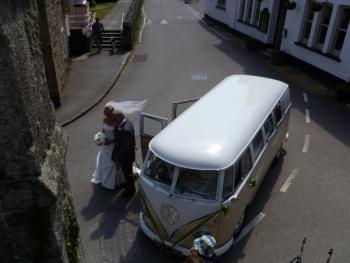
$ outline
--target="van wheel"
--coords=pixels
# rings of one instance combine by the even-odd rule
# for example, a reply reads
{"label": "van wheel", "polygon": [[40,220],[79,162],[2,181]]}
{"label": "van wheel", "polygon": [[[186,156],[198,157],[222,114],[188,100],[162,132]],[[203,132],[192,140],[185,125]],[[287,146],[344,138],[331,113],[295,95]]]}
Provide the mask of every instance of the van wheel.
{"label": "van wheel", "polygon": [[234,229],[234,237],[238,237],[238,236],[240,233],[242,231],[245,220],[246,214],[246,210],[248,209],[245,209],[241,215],[238,222],[235,226]]}
{"label": "van wheel", "polygon": [[283,145],[282,143],[276,153],[274,160],[276,163],[279,159],[280,160],[284,153]]}

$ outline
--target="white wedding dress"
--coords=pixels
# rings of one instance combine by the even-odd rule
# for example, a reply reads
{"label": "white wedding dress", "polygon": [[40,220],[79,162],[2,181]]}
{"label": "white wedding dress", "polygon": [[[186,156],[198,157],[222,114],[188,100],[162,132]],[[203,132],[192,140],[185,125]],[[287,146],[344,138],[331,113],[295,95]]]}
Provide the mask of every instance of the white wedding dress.
{"label": "white wedding dress", "polygon": [[[114,142],[110,144],[101,146],[97,155],[96,166],[95,170],[92,176],[91,182],[95,184],[101,183],[102,186],[108,189],[115,189],[116,185],[117,170],[116,165],[111,158],[114,146]],[[114,140],[114,128],[110,126],[104,124],[103,129],[107,140]]]}

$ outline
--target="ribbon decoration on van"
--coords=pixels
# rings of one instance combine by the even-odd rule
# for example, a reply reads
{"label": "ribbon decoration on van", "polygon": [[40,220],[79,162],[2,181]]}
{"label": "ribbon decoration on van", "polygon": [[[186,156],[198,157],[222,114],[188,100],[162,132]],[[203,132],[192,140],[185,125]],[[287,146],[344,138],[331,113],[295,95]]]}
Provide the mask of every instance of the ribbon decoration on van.
{"label": "ribbon decoration on van", "polygon": [[[203,221],[198,224],[184,234],[179,237],[170,247],[166,245],[163,237],[162,237],[160,228],[162,228],[161,224],[158,225],[154,216],[152,216],[151,209],[148,205],[146,198],[146,197],[140,184],[138,179],[138,182],[139,190],[142,202],[144,205],[147,215],[150,219],[151,222],[161,241],[162,245],[161,249],[165,249],[168,248],[172,249],[181,243],[202,227],[208,223],[213,220],[222,213],[225,215],[227,214],[229,210],[229,206],[227,205],[227,201],[223,203],[222,204],[219,210],[215,212],[202,217]],[[163,232],[165,232],[164,229]]]}
{"label": "ribbon decoration on van", "polygon": [[185,240],[203,226],[213,220],[222,213],[225,215],[228,213],[229,209],[229,207],[224,203],[222,203],[220,210],[217,211],[213,213],[203,217],[201,218],[207,218],[203,220],[203,221],[193,228],[180,237],[179,237],[177,241],[175,241],[171,247],[172,248],[173,248]]}
{"label": "ribbon decoration on van", "polygon": [[[162,244],[165,246],[165,242],[164,239],[160,233],[162,232],[159,227],[159,226],[156,221],[158,221],[152,216],[151,209],[148,205],[146,198],[146,197],[140,184],[138,179],[138,181],[137,181],[139,188],[138,186],[142,202],[145,208],[147,215],[150,219],[152,225],[156,231],[160,239]],[[160,223],[161,229],[162,227]]]}

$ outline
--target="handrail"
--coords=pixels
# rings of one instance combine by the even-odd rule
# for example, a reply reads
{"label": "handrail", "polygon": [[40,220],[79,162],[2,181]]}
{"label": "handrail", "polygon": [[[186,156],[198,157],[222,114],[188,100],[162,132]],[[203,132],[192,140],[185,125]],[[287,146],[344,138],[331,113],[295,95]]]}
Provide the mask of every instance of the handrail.
{"label": "handrail", "polygon": [[93,13],[89,11],[88,13],[81,15],[68,15],[69,20],[70,28],[75,29],[81,29],[85,30],[91,28],[93,23],[94,23],[96,14],[95,12]]}
{"label": "handrail", "polygon": [[123,11],[122,16],[121,27],[121,31],[123,31],[123,27],[124,17],[124,13]]}

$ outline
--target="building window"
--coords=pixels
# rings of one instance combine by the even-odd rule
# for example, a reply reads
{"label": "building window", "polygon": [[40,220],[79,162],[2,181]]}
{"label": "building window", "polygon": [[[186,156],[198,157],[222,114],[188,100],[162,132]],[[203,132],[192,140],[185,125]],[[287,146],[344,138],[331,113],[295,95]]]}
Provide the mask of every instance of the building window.
{"label": "building window", "polygon": [[333,48],[331,53],[334,55],[339,56],[344,43],[345,38],[348,27],[350,20],[350,9],[348,8],[343,10],[339,23],[336,29],[336,32],[334,40]]}
{"label": "building window", "polygon": [[244,16],[245,7],[246,3],[246,0],[241,0],[240,4],[240,8],[239,19],[242,20],[243,20]]}
{"label": "building window", "polygon": [[322,9],[321,18],[321,22],[319,27],[317,41],[316,46],[318,49],[322,49],[323,45],[324,45],[327,34],[328,29],[331,16],[332,12],[332,5],[324,4]]}
{"label": "building window", "polygon": [[314,12],[309,8],[307,17],[306,18],[304,26],[302,38],[301,42],[304,42],[302,43],[307,44],[309,39],[311,30],[314,17]]}
{"label": "building window", "polygon": [[226,0],[217,0],[217,6],[220,7],[225,8],[226,6]]}
{"label": "building window", "polygon": [[250,24],[251,20],[252,12],[253,4],[253,0],[248,0],[246,8],[247,8],[247,15],[244,21]]}
{"label": "building window", "polygon": [[257,26],[259,22],[260,11],[261,7],[261,1],[257,1],[255,9],[255,13],[253,23],[253,25]]}

